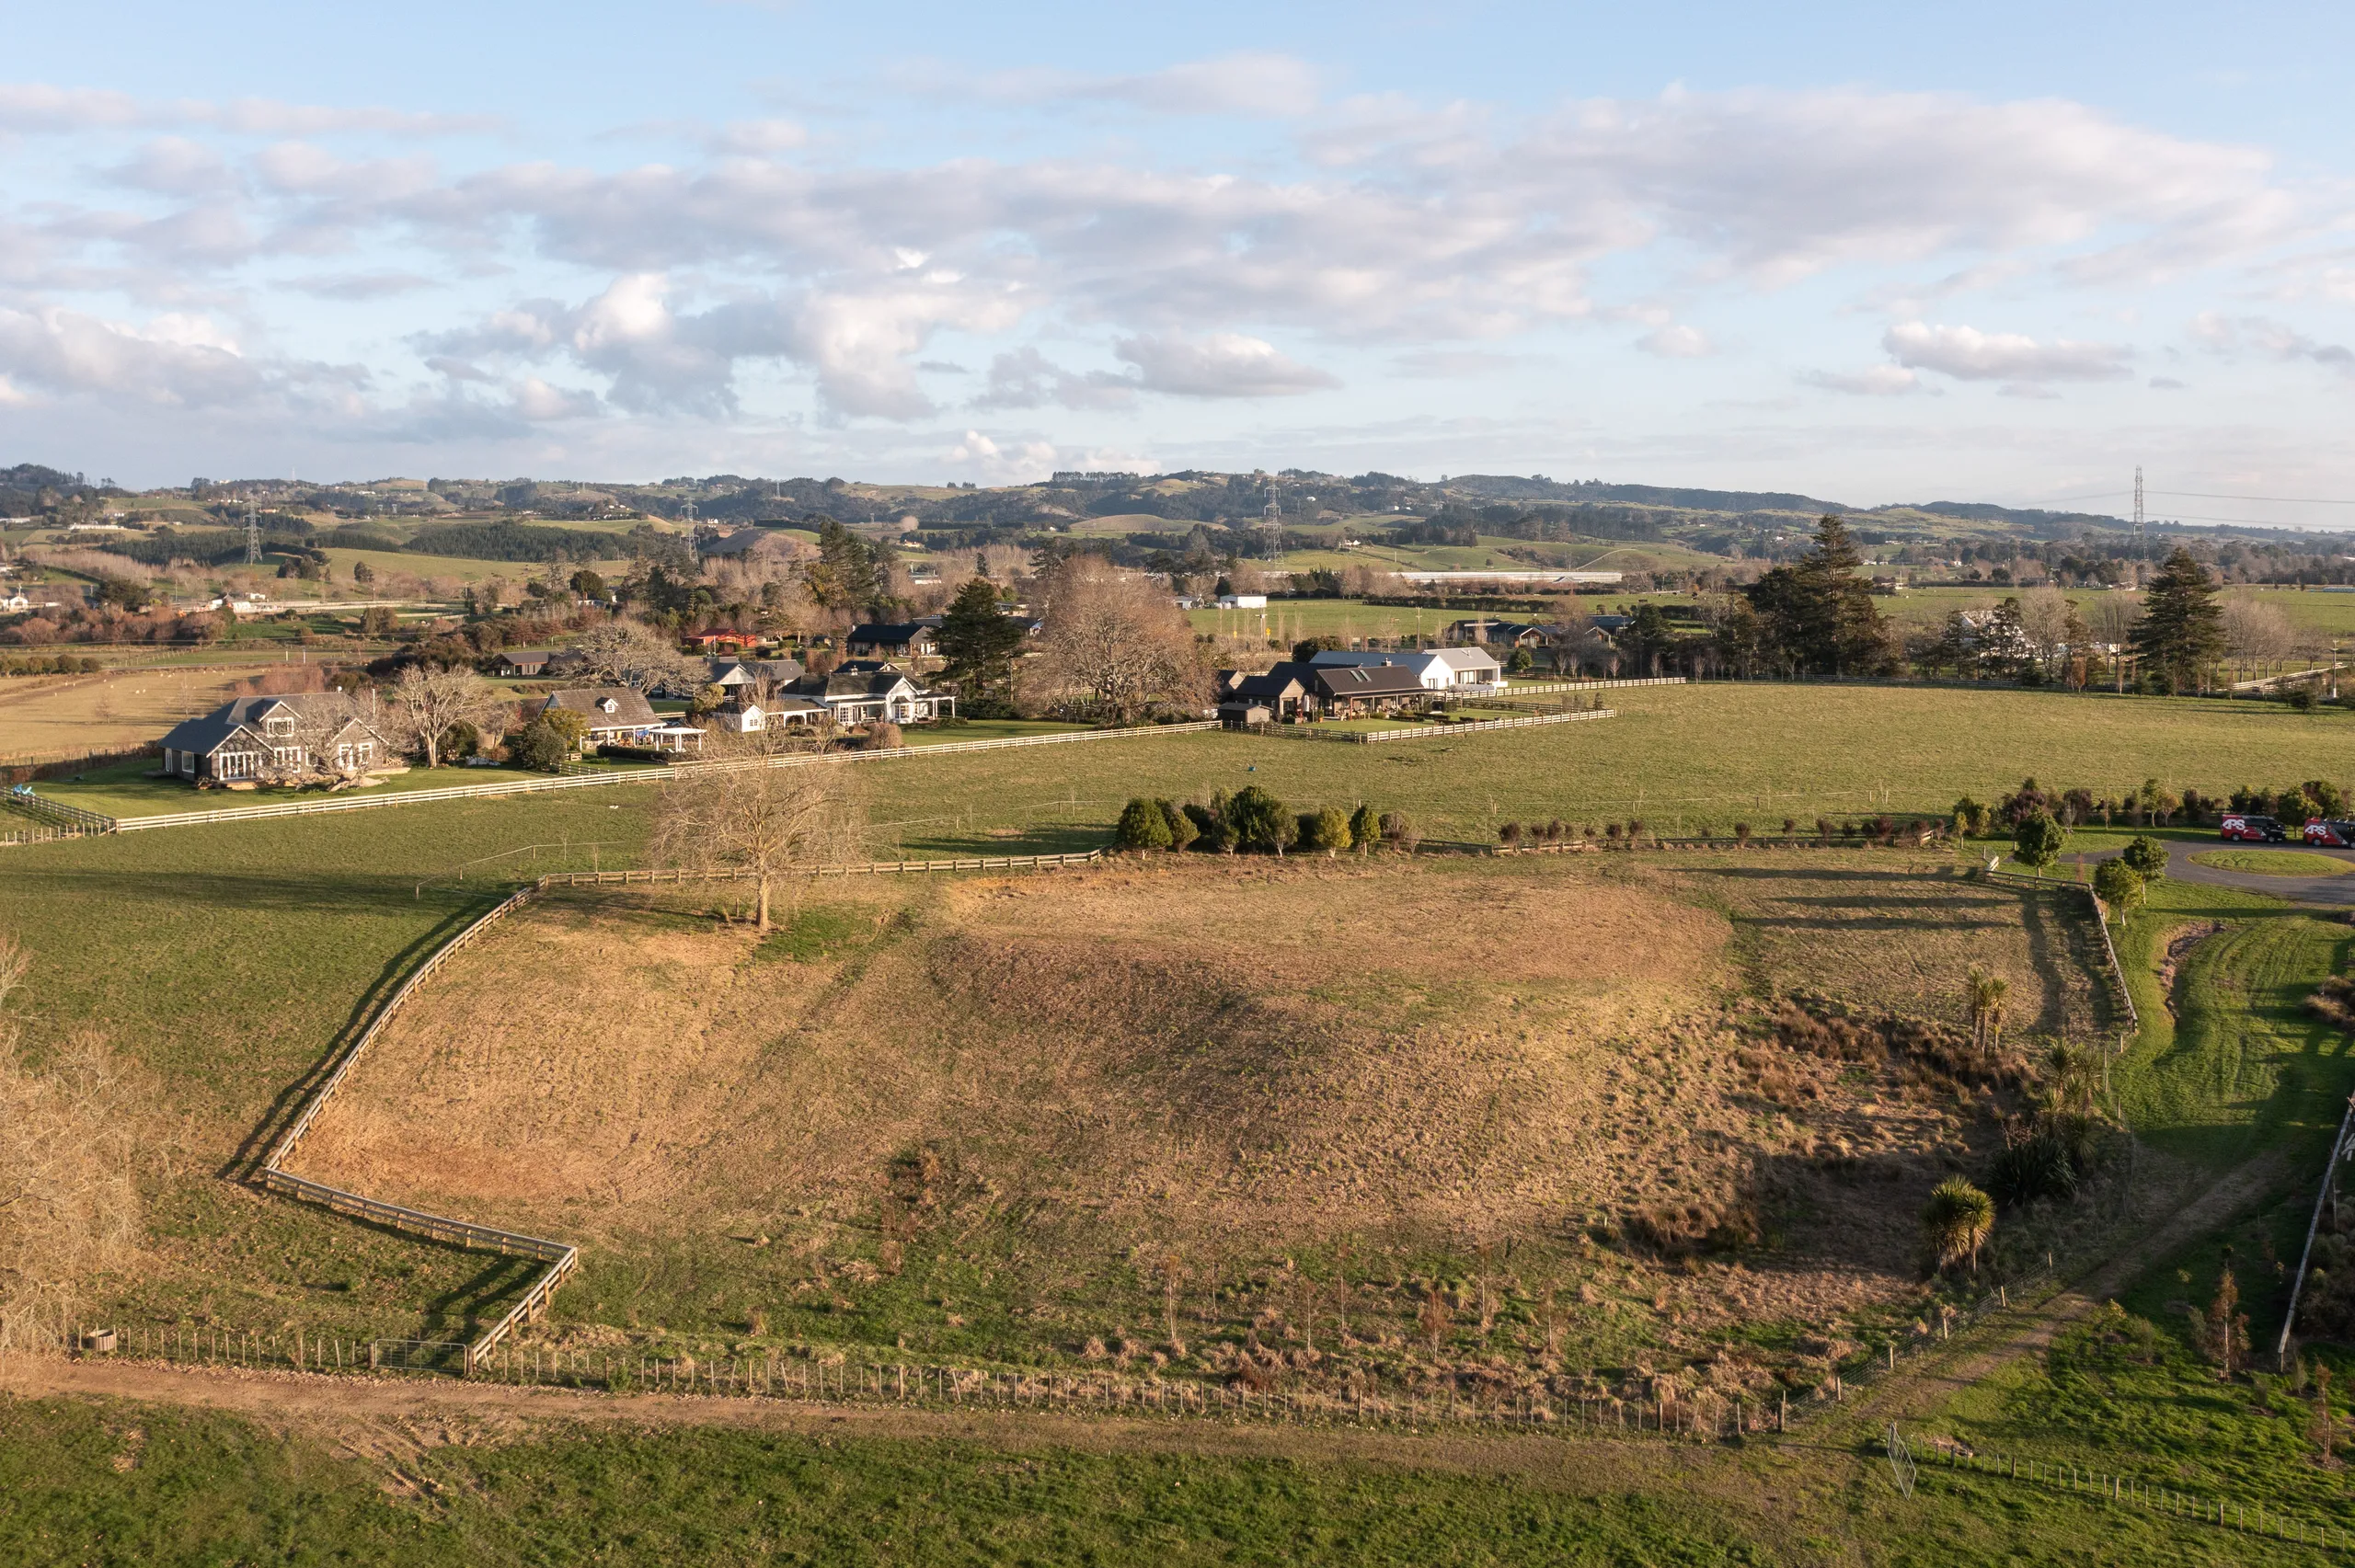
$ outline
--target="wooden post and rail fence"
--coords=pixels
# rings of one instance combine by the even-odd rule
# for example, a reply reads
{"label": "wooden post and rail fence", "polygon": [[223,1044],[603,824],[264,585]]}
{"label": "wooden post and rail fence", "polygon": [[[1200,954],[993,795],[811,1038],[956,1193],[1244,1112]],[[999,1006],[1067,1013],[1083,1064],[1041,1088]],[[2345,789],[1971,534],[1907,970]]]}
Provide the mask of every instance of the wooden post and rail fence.
{"label": "wooden post and rail fence", "polygon": [[[439,945],[396,989],[297,1108],[293,1117],[270,1143],[255,1178],[258,1185],[281,1195],[438,1242],[538,1261],[547,1265],[501,1318],[465,1347],[463,1370],[469,1374],[518,1327],[544,1313],[556,1289],[579,1265],[578,1249],[567,1243],[433,1214],[365,1196],[293,1174],[284,1168],[344,1083],[408,1001],[451,959],[506,917],[555,887],[637,885],[741,879],[741,871],[726,869],[551,873],[522,887]],[[1097,864],[1104,851],[1079,853],[986,857],[945,861],[867,862],[817,867],[809,876],[838,876],[971,871],[1054,870]]]}

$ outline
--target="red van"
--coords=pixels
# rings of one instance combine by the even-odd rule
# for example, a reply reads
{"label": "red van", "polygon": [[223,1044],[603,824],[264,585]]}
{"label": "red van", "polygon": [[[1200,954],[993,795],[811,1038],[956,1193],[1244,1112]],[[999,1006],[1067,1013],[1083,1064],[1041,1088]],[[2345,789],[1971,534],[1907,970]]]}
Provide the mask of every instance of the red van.
{"label": "red van", "polygon": [[2303,830],[2303,841],[2309,844],[2329,847],[2343,847],[2355,848],[2355,821],[2340,819],[2315,819],[2306,822]]}
{"label": "red van", "polygon": [[2288,834],[2280,823],[2273,817],[2233,812],[2223,817],[2220,828],[2220,836],[2226,841],[2273,842],[2287,841]]}

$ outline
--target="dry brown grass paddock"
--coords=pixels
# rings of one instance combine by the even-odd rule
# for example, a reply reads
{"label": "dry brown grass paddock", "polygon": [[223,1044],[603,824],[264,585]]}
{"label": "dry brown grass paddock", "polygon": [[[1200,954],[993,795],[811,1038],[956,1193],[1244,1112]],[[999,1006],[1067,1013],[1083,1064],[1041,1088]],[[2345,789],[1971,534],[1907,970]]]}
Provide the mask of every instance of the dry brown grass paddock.
{"label": "dry brown grass paddock", "polygon": [[[833,1289],[856,1288],[892,1231],[1027,1215],[1041,1238],[1027,1266],[1065,1272],[1123,1254],[1264,1259],[1369,1237],[1399,1256],[1519,1240],[1524,1288],[1544,1253],[1569,1311],[1642,1320],[1617,1338],[1669,1344],[1755,1317],[1823,1324],[1918,1291],[1915,1215],[1926,1185],[1957,1157],[1993,1141],[1999,1091],[1901,1060],[1860,1063],[1775,1034],[1770,998],[1959,1022],[1964,971],[1982,963],[2009,979],[2013,1032],[2089,1026],[2095,1001],[2062,918],[2016,893],[1959,880],[1934,856],[1761,853],[1683,858],[1161,859],[1055,877],[828,885],[820,892],[831,948],[797,961],[713,916],[715,891],[576,890],[531,908],[457,958],[389,1031],[301,1153],[302,1173],[374,1196],[611,1248],[758,1234],[834,1255]],[[942,1150],[947,1187],[907,1156]],[[1707,1232],[1746,1246],[1691,1256]]]}

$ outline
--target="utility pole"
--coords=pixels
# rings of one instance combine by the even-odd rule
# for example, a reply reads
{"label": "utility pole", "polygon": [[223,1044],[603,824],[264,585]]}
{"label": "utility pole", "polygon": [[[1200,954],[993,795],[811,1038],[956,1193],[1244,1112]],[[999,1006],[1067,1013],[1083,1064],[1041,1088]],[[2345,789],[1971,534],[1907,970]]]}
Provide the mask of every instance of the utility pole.
{"label": "utility pole", "polygon": [[254,502],[249,498],[246,523],[246,561],[247,565],[258,565],[262,562],[261,537]]}
{"label": "utility pole", "polygon": [[2133,514],[2132,519],[2133,539],[2139,548],[2144,542],[2144,494],[2143,473],[2142,466],[2138,464],[2135,470],[2133,498]]}

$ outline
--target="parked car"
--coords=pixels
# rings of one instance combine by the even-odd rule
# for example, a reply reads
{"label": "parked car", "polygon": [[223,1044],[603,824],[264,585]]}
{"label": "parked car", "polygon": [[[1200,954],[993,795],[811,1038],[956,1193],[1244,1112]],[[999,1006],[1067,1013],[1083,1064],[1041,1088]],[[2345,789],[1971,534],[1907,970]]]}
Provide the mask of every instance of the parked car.
{"label": "parked car", "polygon": [[2314,819],[2305,824],[2303,836],[2305,843],[2321,846],[2355,848],[2355,821],[2341,819]]}
{"label": "parked car", "polygon": [[2289,835],[2281,824],[2273,817],[2250,814],[2234,814],[2224,815],[2220,825],[2220,836],[2226,841],[2273,842],[2286,841]]}

